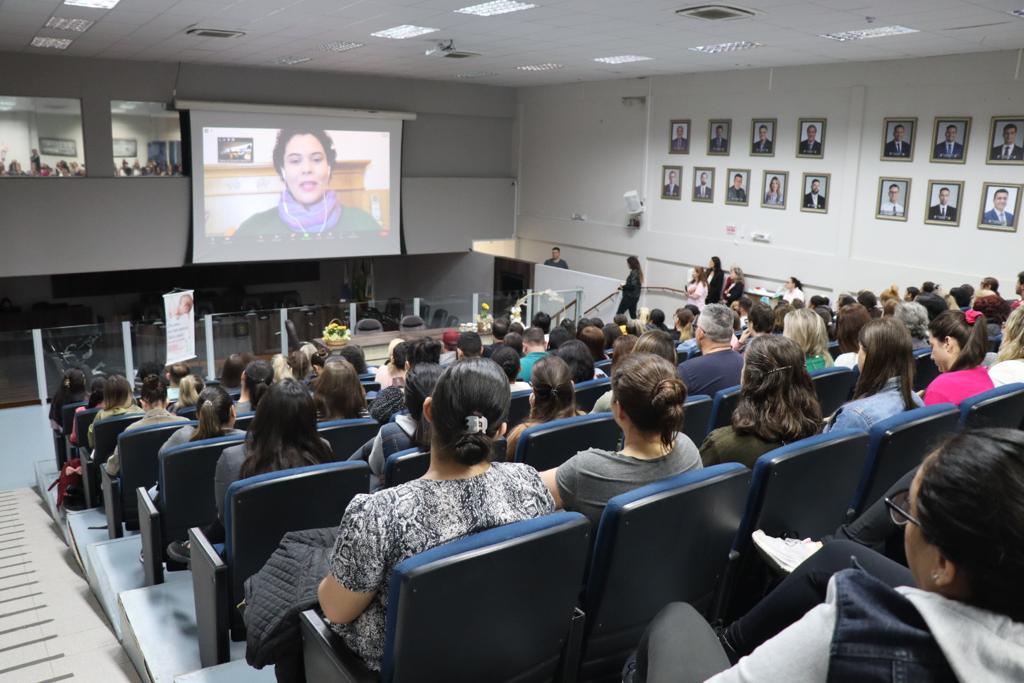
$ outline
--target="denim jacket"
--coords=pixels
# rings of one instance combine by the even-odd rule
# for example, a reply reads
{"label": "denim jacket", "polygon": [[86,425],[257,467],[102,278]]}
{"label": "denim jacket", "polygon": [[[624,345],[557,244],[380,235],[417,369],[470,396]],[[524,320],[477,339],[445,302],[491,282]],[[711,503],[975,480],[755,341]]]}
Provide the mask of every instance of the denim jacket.
{"label": "denim jacket", "polygon": [[[875,423],[903,412],[906,408],[899,390],[899,379],[891,378],[886,384],[881,391],[873,395],[846,403],[838,410],[824,431],[829,431],[835,429],[852,429],[864,431],[868,431]],[[916,407],[921,407],[923,403],[916,393],[912,393],[911,397]]]}

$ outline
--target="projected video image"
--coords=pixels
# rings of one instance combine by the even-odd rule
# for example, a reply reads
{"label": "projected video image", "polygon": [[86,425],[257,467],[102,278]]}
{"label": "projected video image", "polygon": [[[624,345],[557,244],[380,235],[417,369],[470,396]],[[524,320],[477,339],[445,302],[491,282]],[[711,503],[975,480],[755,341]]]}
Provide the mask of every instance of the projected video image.
{"label": "projected video image", "polygon": [[207,239],[240,242],[256,240],[335,239],[364,236],[385,237],[391,232],[391,133],[380,131],[325,130],[303,125],[292,129],[203,127],[203,234]]}

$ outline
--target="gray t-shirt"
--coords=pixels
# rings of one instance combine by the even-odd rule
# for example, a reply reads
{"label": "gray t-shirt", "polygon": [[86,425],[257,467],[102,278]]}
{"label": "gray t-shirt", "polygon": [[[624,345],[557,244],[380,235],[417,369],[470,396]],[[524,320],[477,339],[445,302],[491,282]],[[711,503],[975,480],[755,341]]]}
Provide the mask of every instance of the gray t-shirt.
{"label": "gray t-shirt", "polygon": [[580,512],[590,520],[595,534],[603,511],[609,499],[647,484],[685,472],[703,468],[697,447],[686,434],[678,433],[673,449],[663,457],[650,460],[643,460],[614,452],[593,448],[578,453],[556,469],[556,481],[563,508],[567,510]]}

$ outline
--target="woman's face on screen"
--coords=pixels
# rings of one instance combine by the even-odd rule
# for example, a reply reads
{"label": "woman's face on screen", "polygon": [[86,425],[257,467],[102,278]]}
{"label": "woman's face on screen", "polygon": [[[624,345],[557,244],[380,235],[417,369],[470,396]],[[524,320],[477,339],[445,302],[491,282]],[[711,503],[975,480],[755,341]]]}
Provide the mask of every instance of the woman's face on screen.
{"label": "woman's face on screen", "polygon": [[321,200],[327,191],[331,173],[326,152],[322,144],[313,134],[294,135],[286,145],[283,160],[282,176],[291,195],[302,204],[311,205]]}

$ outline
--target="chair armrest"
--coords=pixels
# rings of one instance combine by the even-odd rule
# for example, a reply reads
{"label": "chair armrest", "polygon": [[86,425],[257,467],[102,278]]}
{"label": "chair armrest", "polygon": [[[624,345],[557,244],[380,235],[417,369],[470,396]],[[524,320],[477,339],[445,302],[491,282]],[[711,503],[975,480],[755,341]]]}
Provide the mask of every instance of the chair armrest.
{"label": "chair armrest", "polygon": [[100,467],[101,489],[103,493],[104,508],[107,524],[108,538],[115,539],[123,536],[123,512],[121,504],[120,477],[112,476],[107,472],[105,467]]}
{"label": "chair armrest", "polygon": [[229,620],[228,574],[226,565],[198,527],[189,528],[192,576],[201,666],[205,668],[229,662],[230,658],[228,631]]}
{"label": "chair armrest", "polygon": [[163,571],[163,560],[164,548],[161,517],[147,491],[144,487],[137,487],[136,492],[139,528],[142,542],[142,552],[144,571],[144,581],[146,586],[162,584],[164,580]]}
{"label": "chair armrest", "polygon": [[573,683],[577,681],[579,671],[585,627],[585,613],[577,607],[570,621],[566,643],[563,650],[558,679],[559,683]]}
{"label": "chair armrest", "polygon": [[320,614],[314,610],[306,610],[300,614],[300,628],[303,644],[303,654],[307,681],[329,681],[343,683],[377,683],[380,677],[368,668],[362,660],[348,649],[340,638],[333,632]]}
{"label": "chair armrest", "polygon": [[97,464],[93,461],[87,456],[81,459],[82,467],[83,485],[87,508],[94,508],[100,506],[100,493],[98,485],[99,481],[98,468]]}

